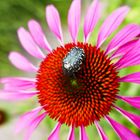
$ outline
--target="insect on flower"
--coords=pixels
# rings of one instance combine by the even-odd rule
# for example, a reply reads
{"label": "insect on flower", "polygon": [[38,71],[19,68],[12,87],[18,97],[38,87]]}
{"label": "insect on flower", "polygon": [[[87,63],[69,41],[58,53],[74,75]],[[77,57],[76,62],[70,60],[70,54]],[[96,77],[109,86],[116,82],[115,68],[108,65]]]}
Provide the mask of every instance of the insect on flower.
{"label": "insect on flower", "polygon": [[85,58],[85,54],[83,49],[77,47],[73,47],[75,48],[72,48],[64,58],[63,61],[63,67],[64,73],[71,75],[75,74],[74,73],[79,71],[82,63],[83,63],[83,62]]}
{"label": "insect on flower", "polygon": [[[140,84],[140,72],[136,72],[122,77],[119,76],[119,71],[124,68],[140,64],[140,40],[138,36],[140,33],[140,26],[135,24],[129,24],[121,29],[112,39],[108,44],[105,51],[101,47],[105,41],[120,25],[129,11],[129,7],[123,6],[116,10],[105,19],[98,32],[97,43],[93,45],[88,43],[90,35],[98,21],[100,16],[100,5],[98,0],[94,0],[88,9],[85,17],[83,30],[84,36],[84,42],[77,41],[77,37],[80,23],[81,7],[81,0],[73,0],[68,13],[68,27],[72,40],[71,42],[64,43],[63,38],[59,14],[56,8],[52,5],[47,6],[46,11],[46,19],[50,29],[61,43],[61,45],[52,50],[39,23],[35,20],[30,20],[28,24],[29,32],[22,27],[18,31],[18,37],[24,49],[31,55],[36,58],[41,60],[40,65],[39,66],[35,66],[26,58],[18,52],[11,52],[9,58],[12,64],[19,69],[29,73],[34,73],[37,75],[33,78],[17,77],[12,77],[2,78],[0,81],[4,86],[0,93],[0,99],[11,100],[19,100],[27,99],[36,95],[40,106],[24,114],[19,120],[16,131],[18,132],[25,128],[26,128],[27,132],[25,136],[25,140],[28,140],[35,129],[45,117],[49,117],[58,122],[52,133],[48,136],[48,140],[59,140],[59,133],[61,125],[65,124],[70,128],[67,140],[74,140],[75,136],[74,132],[75,128],[79,128],[80,140],[88,140],[88,136],[86,133],[85,127],[91,125],[95,125],[102,140],[108,140],[108,137],[99,123],[103,117],[112,127],[120,138],[122,140],[140,140],[138,136],[132,132],[127,128],[109,116],[109,113],[114,109],[120,113],[137,127],[140,128],[140,116],[126,111],[115,104],[116,100],[120,100],[136,108],[140,109],[140,96],[135,97],[123,96],[119,95],[119,87],[121,82],[128,82]],[[48,51],[49,55],[44,55],[41,49]],[[35,89],[33,91],[28,89]]]}

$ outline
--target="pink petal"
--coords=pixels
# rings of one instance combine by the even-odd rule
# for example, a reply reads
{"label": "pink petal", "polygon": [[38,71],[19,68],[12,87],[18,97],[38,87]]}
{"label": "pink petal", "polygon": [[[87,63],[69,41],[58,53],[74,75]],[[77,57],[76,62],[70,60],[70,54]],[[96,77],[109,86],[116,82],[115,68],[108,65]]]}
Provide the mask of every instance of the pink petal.
{"label": "pink petal", "polygon": [[134,24],[130,24],[126,26],[118,33],[117,34],[113,39],[112,39],[107,48],[106,53],[107,54],[113,51],[119,47],[134,39],[140,32],[140,26]]}
{"label": "pink petal", "polygon": [[132,123],[137,127],[140,128],[140,116],[139,116],[135,114],[130,113],[116,106],[115,105],[115,109],[119,112],[125,117]]}
{"label": "pink petal", "polygon": [[0,79],[0,83],[4,84],[4,90],[11,90],[9,91],[14,90],[25,89],[34,88],[35,86],[35,79],[31,78],[17,77],[6,77],[8,78],[4,78]]}
{"label": "pink petal", "polygon": [[20,131],[28,126],[30,125],[28,124],[30,124],[32,120],[36,118],[38,114],[43,108],[41,105],[40,107],[38,107],[22,115],[17,123],[15,131],[17,133],[21,132]]}
{"label": "pink petal", "polygon": [[67,139],[68,140],[75,140],[74,130],[74,126],[71,126],[70,128],[69,135]]}
{"label": "pink petal", "polygon": [[24,140],[30,140],[31,135],[36,128],[37,128],[40,123],[46,116],[46,112],[44,112],[44,113],[35,118],[30,124],[27,129],[27,130]]}
{"label": "pink petal", "polygon": [[94,0],[90,7],[88,9],[87,13],[85,17],[84,24],[84,37],[86,42],[87,42],[89,35],[93,30],[99,19],[100,13],[99,15],[100,10],[99,7],[100,9],[99,5],[98,0]]}
{"label": "pink petal", "polygon": [[138,96],[134,97],[124,96],[117,96],[117,98],[124,101],[134,107],[140,109],[140,97]]}
{"label": "pink petal", "polygon": [[63,45],[63,39],[61,25],[60,18],[59,14],[57,10],[53,5],[49,5],[48,7],[47,5],[46,12],[46,18],[48,25],[50,29],[56,36]]}
{"label": "pink petal", "polygon": [[25,71],[32,72],[36,72],[37,70],[38,69],[34,66],[32,66],[34,65],[30,62],[23,56],[19,53],[17,52],[11,52],[9,56],[9,58],[12,64],[19,69]]}
{"label": "pink petal", "polygon": [[97,121],[95,121],[95,125],[99,134],[99,135],[101,139],[102,140],[108,140],[108,138],[102,128]]}
{"label": "pink petal", "polygon": [[124,63],[117,67],[117,69],[120,69],[132,66],[139,65],[140,63],[140,54],[136,54],[132,55],[132,57],[127,59]]}
{"label": "pink petal", "polygon": [[139,49],[137,49],[134,45],[135,48],[132,49],[123,56],[120,60],[115,63],[115,65],[117,69],[117,70],[131,66],[139,65],[140,63],[140,54]]}
{"label": "pink petal", "polygon": [[133,47],[137,45],[138,40],[134,40],[132,41],[131,41],[125,44],[120,47],[112,54],[111,59],[114,59],[115,58],[123,55],[130,51]]}
{"label": "pink petal", "polygon": [[73,0],[73,1],[69,10],[68,15],[68,26],[73,42],[77,43],[75,42],[77,42],[77,37],[80,23],[81,9],[81,0]]}
{"label": "pink petal", "polygon": [[89,140],[86,133],[85,128],[84,126],[80,126],[80,140]]}
{"label": "pink petal", "polygon": [[109,117],[107,115],[106,119],[110,124],[112,127],[116,132],[120,138],[122,140],[140,140],[140,138],[129,130],[129,129],[125,127],[119,123],[115,121]]}
{"label": "pink petal", "polygon": [[43,31],[40,25],[37,21],[33,20],[31,20],[28,22],[28,26],[31,34],[36,43],[41,47],[45,49],[49,52],[53,51],[52,50],[52,49],[49,44]]}
{"label": "pink petal", "polygon": [[138,40],[136,46],[135,46],[126,53],[120,60],[115,63],[115,66],[118,68],[116,69],[120,69],[130,66],[132,66],[140,64],[140,49],[139,44],[140,46],[140,40]]}
{"label": "pink petal", "polygon": [[61,123],[57,123],[56,127],[54,129],[51,133],[49,137],[48,136],[48,140],[59,140],[59,132],[61,127]]}
{"label": "pink petal", "polygon": [[43,59],[44,58],[45,58],[44,54],[42,52],[36,44],[33,39],[29,32],[27,31],[22,27],[20,29],[19,27],[17,34],[18,32],[18,36],[21,43],[24,49],[31,55],[37,58]]}
{"label": "pink petal", "polygon": [[137,73],[133,73],[120,78],[119,79],[120,82],[130,82],[140,84],[140,72],[135,72]]}
{"label": "pink petal", "polygon": [[113,31],[115,31],[122,22],[127,14],[129,10],[130,9],[126,6],[125,6],[123,7],[122,7],[113,12],[104,22],[100,29],[97,41],[97,47],[99,48],[103,43],[106,39],[107,38],[108,38]]}
{"label": "pink petal", "polygon": [[0,93],[0,99],[5,100],[11,101],[24,100],[28,99],[34,96],[39,92],[35,91],[9,91],[1,90]]}

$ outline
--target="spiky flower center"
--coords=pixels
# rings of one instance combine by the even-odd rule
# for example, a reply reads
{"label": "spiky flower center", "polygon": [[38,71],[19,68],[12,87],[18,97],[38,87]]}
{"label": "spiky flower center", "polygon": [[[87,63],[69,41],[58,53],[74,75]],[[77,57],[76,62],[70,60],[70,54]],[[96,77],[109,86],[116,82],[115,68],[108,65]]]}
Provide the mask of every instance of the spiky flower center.
{"label": "spiky flower center", "polygon": [[70,42],[63,47],[59,47],[47,56],[40,66],[37,77],[36,87],[39,92],[38,97],[40,103],[48,113],[50,117],[68,125],[73,125],[77,127],[82,125],[86,126],[92,124],[96,120],[100,120],[100,118],[108,114],[111,110],[111,108],[116,99],[116,95],[118,92],[118,88],[119,86],[117,72],[114,66],[109,58],[104,53],[104,52],[99,49],[88,44],[79,43],[75,44]]}

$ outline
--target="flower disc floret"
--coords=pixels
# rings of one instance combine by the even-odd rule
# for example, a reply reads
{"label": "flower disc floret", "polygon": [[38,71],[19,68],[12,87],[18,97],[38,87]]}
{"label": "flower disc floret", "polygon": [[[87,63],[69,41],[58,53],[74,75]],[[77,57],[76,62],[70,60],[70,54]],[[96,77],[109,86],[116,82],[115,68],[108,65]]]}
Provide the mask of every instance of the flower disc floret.
{"label": "flower disc floret", "polygon": [[[114,65],[111,63],[110,59],[106,56],[104,52],[91,45],[87,44],[79,43],[77,45],[73,43],[69,43],[63,47],[59,47],[47,56],[41,64],[38,73],[37,78],[37,82],[36,84],[38,92],[39,90],[38,96],[40,104],[44,107],[50,117],[68,125],[73,125],[77,127],[82,125],[87,126],[91,124],[96,120],[100,120],[100,118],[106,115],[110,112],[112,106],[116,99],[116,95],[118,92],[118,85],[119,87],[117,72]],[[85,55],[85,59],[81,65],[79,70],[75,72],[71,75],[64,73],[63,66],[63,61],[69,53],[76,46],[84,50]]]}

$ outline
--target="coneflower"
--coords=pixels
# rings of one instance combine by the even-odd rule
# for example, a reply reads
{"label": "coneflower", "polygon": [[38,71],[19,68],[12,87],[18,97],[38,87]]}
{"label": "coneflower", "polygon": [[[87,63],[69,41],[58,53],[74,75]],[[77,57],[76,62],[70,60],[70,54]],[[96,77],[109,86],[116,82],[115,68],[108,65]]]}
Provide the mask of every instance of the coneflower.
{"label": "coneflower", "polygon": [[[99,123],[100,119],[103,118],[108,122],[119,136],[121,140],[140,140],[140,138],[124,126],[108,116],[112,109],[116,110],[137,127],[140,128],[140,116],[130,113],[115,105],[116,100],[120,100],[129,104],[136,108],[140,109],[140,97],[119,96],[119,87],[121,82],[130,82],[140,84],[140,72],[133,73],[122,77],[118,75],[120,70],[127,67],[140,64],[140,39],[137,37],[140,33],[140,26],[135,24],[129,24],[119,31],[115,36],[108,44],[105,51],[101,47],[106,40],[118,27],[123,21],[129,10],[130,9],[126,6],[121,7],[113,12],[103,23],[99,30],[97,41],[97,43],[92,45],[88,43],[89,37],[100,17],[100,6],[98,0],[94,0],[88,9],[84,21],[83,34],[84,32],[84,41],[82,42],[77,40],[78,31],[80,23],[81,7],[81,0],[73,0],[73,1],[68,13],[68,28],[71,35],[72,41],[67,43],[63,43],[63,38],[59,14],[55,7],[52,5],[47,6],[46,11],[46,18],[49,28],[60,42],[60,46],[53,50],[51,48],[39,23],[33,19],[28,22],[29,32],[22,27],[18,31],[18,37],[24,49],[32,56],[40,60],[40,66],[35,66],[24,56],[17,52],[11,52],[9,58],[13,65],[19,69],[31,74],[35,73],[35,78],[13,77],[2,78],[1,81],[4,87],[0,92],[0,98],[8,100],[20,100],[27,99],[33,96],[37,96],[40,106],[26,113],[20,118],[16,131],[18,132],[25,128],[26,130],[25,140],[29,140],[32,133],[42,120],[47,116],[57,121],[56,126],[48,138],[48,140],[59,140],[59,133],[61,125],[65,124],[70,128],[67,140],[75,140],[74,129],[79,126],[80,140],[89,140],[85,130],[85,127],[91,125],[95,125],[102,140],[109,140]],[[49,52],[46,56],[42,51],[42,49],[43,49]]]}

